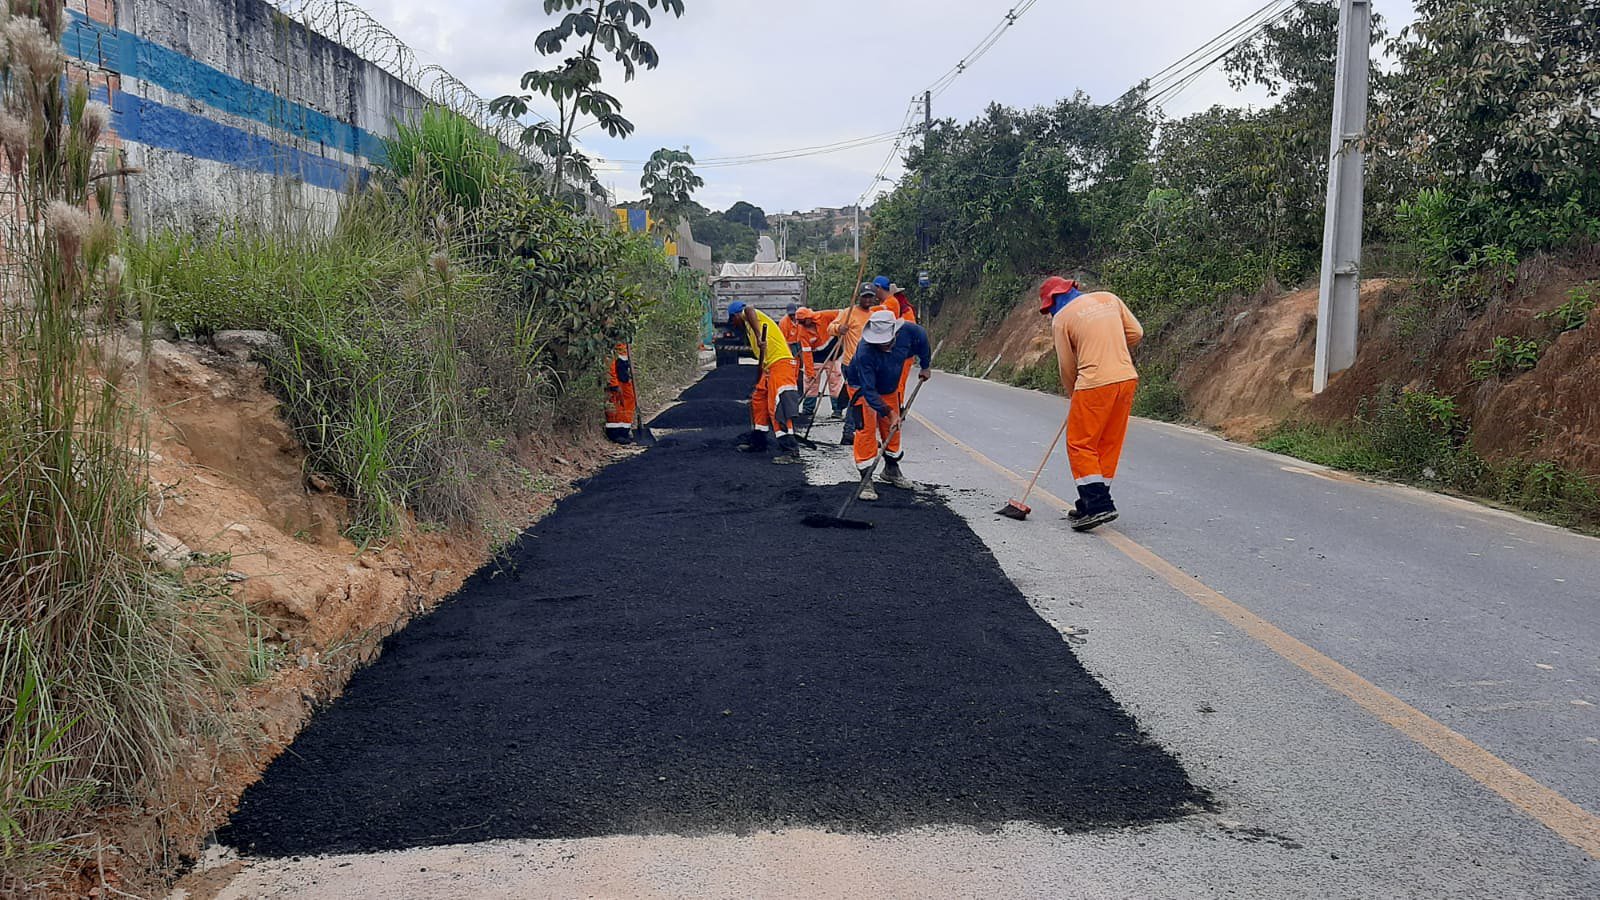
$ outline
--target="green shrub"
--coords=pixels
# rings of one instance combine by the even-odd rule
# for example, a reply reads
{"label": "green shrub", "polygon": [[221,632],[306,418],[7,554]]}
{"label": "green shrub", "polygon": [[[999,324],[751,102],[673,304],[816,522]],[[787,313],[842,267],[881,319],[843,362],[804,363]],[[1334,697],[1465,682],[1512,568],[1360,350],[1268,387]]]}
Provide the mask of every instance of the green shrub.
{"label": "green shrub", "polygon": [[1595,306],[1594,286],[1591,282],[1569,291],[1565,302],[1554,309],[1538,315],[1538,320],[1553,321],[1561,333],[1582,329],[1587,324]]}
{"label": "green shrub", "polygon": [[1133,405],[1133,415],[1164,421],[1179,421],[1185,416],[1183,393],[1172,379],[1170,371],[1160,367],[1151,367],[1142,372]]}
{"label": "green shrub", "polygon": [[1540,342],[1531,338],[1515,338],[1502,336],[1495,338],[1483,357],[1468,363],[1469,376],[1475,381],[1482,381],[1492,377],[1502,377],[1535,368],[1544,349]]}
{"label": "green shrub", "polygon": [[1018,300],[1028,291],[1028,281],[1021,276],[991,264],[986,265],[976,295],[979,322],[981,326],[993,326],[1004,320],[1016,307]]}
{"label": "green shrub", "polygon": [[1059,367],[1053,354],[1047,354],[1045,357],[1028,366],[1011,371],[1004,380],[1008,383],[1023,388],[1051,393],[1059,393],[1062,387],[1060,377]]}

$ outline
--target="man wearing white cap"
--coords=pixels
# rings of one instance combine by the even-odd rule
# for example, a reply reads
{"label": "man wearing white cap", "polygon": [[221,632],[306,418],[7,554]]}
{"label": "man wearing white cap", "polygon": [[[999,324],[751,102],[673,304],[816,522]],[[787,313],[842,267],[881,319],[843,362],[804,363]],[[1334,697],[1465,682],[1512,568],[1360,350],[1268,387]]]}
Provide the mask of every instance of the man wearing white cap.
{"label": "man wearing white cap", "polygon": [[845,382],[855,393],[854,415],[861,417],[853,442],[854,459],[863,478],[858,497],[863,501],[877,500],[877,492],[866,476],[877,460],[881,440],[884,459],[883,480],[897,487],[908,489],[915,487],[900,471],[902,457],[900,421],[903,377],[911,360],[915,359],[921,368],[919,379],[925,381],[931,376],[931,352],[927,333],[922,327],[899,319],[887,309],[872,312],[863,329],[860,344],[845,371]]}

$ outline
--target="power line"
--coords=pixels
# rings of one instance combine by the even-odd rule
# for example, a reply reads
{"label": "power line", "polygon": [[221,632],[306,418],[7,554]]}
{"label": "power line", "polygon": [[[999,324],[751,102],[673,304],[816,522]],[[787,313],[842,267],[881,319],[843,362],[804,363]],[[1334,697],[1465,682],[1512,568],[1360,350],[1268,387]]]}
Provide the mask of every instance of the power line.
{"label": "power line", "polygon": [[[950,69],[940,76],[923,91],[911,98],[906,116],[902,122],[901,131],[908,129],[914,120],[917,102],[923,97],[933,98],[941,95],[996,45],[1006,32],[1018,22],[1022,16],[1036,4],[1039,0],[1026,0],[1008,10],[1003,18],[965,55]],[[857,201],[857,205],[863,205],[901,152],[903,140],[897,140],[870,182]]]}

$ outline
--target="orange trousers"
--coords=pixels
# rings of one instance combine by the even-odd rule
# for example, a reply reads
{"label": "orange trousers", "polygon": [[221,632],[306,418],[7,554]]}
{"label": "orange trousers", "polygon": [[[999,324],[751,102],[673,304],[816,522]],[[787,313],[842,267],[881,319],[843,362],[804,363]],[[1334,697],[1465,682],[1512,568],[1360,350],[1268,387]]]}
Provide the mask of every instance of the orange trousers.
{"label": "orange trousers", "polygon": [[794,432],[793,418],[798,414],[799,402],[798,379],[799,367],[793,358],[776,361],[767,365],[752,394],[750,406],[753,430],[757,432],[771,432],[781,440]]}
{"label": "orange trousers", "polygon": [[[862,418],[862,426],[855,431],[853,442],[853,455],[858,469],[864,471],[874,464],[878,458],[880,441],[887,441],[883,454],[886,460],[897,462],[904,456],[901,447],[901,431],[896,431],[891,435],[887,418],[879,415],[864,399],[858,399],[855,404]],[[893,409],[899,409],[901,402],[900,391],[881,395],[885,405]]]}
{"label": "orange trousers", "polygon": [[808,348],[802,350],[803,371],[804,375],[803,392],[805,397],[810,398],[818,397],[820,384],[816,362],[813,351]]}
{"label": "orange trousers", "polygon": [[1115,477],[1125,439],[1138,380],[1129,380],[1096,388],[1076,391],[1071,398],[1066,430],[1067,450],[1072,474],[1076,484],[1109,483]]}
{"label": "orange trousers", "polygon": [[608,388],[606,394],[606,428],[610,431],[626,431],[633,426],[636,407],[636,393],[634,384],[630,381]]}

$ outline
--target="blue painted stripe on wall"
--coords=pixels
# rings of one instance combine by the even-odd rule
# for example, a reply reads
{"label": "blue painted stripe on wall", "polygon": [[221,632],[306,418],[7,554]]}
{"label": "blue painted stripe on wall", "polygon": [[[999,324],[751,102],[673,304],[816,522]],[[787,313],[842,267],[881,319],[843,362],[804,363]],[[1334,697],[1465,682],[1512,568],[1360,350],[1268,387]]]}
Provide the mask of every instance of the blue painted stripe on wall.
{"label": "blue painted stripe on wall", "polygon": [[387,157],[382,138],[244,81],[179,52],[90,19],[77,12],[70,12],[71,22],[63,35],[62,45],[69,56],[133,78],[137,78],[194,99],[220,111],[263,124],[380,163]]}
{"label": "blue painted stripe on wall", "polygon": [[241,169],[301,180],[310,185],[333,190],[343,190],[355,183],[364,183],[368,176],[366,169],[319,156],[213,120],[120,91],[108,97],[104,89],[97,89],[93,95],[112,107],[114,129],[122,139],[224,163]]}

